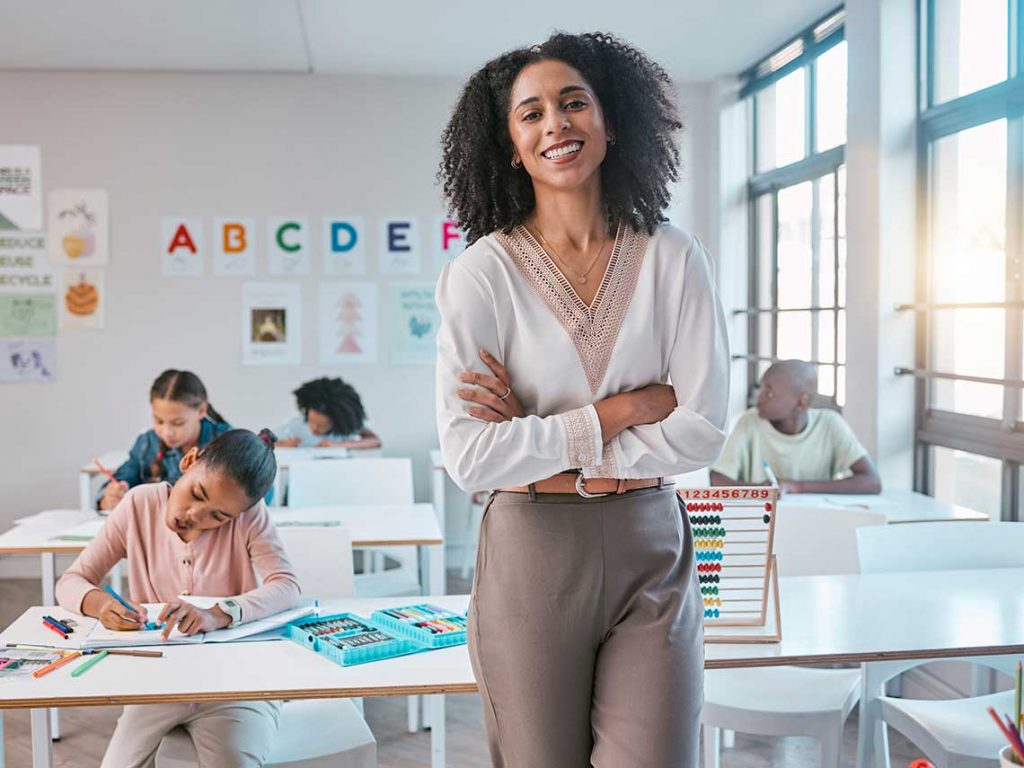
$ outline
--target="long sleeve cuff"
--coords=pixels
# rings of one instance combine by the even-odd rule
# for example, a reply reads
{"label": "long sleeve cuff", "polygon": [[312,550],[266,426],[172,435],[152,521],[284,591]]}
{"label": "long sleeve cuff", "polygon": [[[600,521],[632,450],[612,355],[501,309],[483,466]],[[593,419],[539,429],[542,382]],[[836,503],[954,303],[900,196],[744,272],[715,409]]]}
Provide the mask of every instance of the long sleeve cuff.
{"label": "long sleeve cuff", "polygon": [[603,459],[603,448],[600,422],[596,410],[592,404],[560,414],[566,431],[568,447],[568,458],[570,466],[582,468],[600,466]]}

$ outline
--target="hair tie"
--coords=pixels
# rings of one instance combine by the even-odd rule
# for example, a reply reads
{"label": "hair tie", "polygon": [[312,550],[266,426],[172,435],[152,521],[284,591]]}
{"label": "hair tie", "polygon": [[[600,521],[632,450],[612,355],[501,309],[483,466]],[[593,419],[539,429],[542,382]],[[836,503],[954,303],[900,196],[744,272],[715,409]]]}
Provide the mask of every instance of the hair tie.
{"label": "hair tie", "polygon": [[269,446],[272,446],[272,441],[269,435],[264,431],[259,434],[260,439],[264,442]]}

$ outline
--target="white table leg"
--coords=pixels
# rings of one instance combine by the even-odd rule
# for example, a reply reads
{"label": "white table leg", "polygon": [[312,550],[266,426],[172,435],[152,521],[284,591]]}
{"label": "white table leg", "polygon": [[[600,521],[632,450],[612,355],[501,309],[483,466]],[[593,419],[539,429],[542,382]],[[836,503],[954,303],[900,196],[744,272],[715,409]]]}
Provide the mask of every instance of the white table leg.
{"label": "white table leg", "polygon": [[3,721],[3,715],[0,711],[0,768],[4,768],[4,750]]}
{"label": "white table leg", "polygon": [[91,475],[86,472],[79,472],[79,479],[80,509],[84,512],[95,510],[95,503],[92,497],[92,490]]}
{"label": "white table leg", "polygon": [[46,709],[33,708],[30,712],[32,748],[32,768],[52,768],[50,720]]}
{"label": "white table leg", "polygon": [[41,570],[42,604],[48,606],[55,605],[55,583],[56,579],[55,570],[55,556],[53,552],[45,552],[40,554]]}
{"label": "white table leg", "polygon": [[422,547],[427,566],[427,580],[425,584],[427,594],[440,595],[446,594],[446,578],[444,545]]}
{"label": "white table leg", "polygon": [[[46,606],[56,605],[55,594],[55,583],[56,579],[55,568],[55,554],[50,552],[40,554],[42,598],[42,603]],[[50,727],[52,731],[52,738],[60,739],[60,716],[59,709],[50,709]]]}
{"label": "white table leg", "polygon": [[428,696],[432,724],[431,735],[431,768],[444,768],[446,761],[446,731],[445,708],[445,698],[443,694]]}

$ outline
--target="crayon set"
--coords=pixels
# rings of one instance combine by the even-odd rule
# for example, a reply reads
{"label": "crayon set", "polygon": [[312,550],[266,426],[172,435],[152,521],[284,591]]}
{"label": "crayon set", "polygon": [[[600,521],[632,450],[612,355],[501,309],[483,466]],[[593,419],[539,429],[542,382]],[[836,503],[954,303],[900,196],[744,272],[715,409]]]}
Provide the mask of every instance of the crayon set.
{"label": "crayon set", "polygon": [[307,617],[289,624],[286,629],[286,637],[344,666],[358,664],[466,643],[466,617],[428,604],[422,604],[375,611],[369,619],[349,613],[320,617]]}
{"label": "crayon set", "polygon": [[378,610],[372,614],[373,620],[378,624],[430,648],[437,648],[466,643],[467,618],[430,604],[420,604],[406,607]]}

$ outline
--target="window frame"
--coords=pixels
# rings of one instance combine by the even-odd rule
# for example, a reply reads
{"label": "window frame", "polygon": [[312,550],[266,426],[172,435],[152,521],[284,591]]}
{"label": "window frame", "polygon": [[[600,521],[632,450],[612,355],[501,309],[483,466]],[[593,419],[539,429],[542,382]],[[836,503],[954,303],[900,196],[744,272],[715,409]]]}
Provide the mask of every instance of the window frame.
{"label": "window frame", "polygon": [[[1008,0],[1007,80],[935,104],[935,0],[918,0],[918,36],[917,197],[918,211],[917,293],[914,303],[895,306],[895,311],[914,312],[917,332],[914,367],[896,367],[895,374],[915,378],[915,421],[914,488],[932,494],[936,485],[931,447],[959,450],[1002,461],[1002,519],[1021,520],[1021,469],[1024,464],[1024,425],[1021,400],[1024,395],[1024,232],[1024,28],[1024,0]],[[1005,298],[1003,302],[931,302],[933,179],[935,144],[942,139],[1000,119],[1007,119],[1006,185]],[[1005,310],[1004,371],[1002,380],[931,369],[936,313],[972,308],[1000,309]],[[1003,408],[1001,419],[988,418],[931,407],[934,382],[953,380],[995,384],[1003,387]]]}
{"label": "window frame", "polygon": [[[839,173],[845,162],[845,143],[820,152],[817,148],[817,59],[823,54],[845,41],[845,11],[841,4],[741,74],[740,99],[748,99],[750,168],[754,170],[747,183],[749,265],[746,307],[732,311],[733,316],[747,315],[747,354],[732,354],[733,360],[747,362],[747,403],[754,402],[760,363],[778,361],[778,315],[784,312],[809,312],[811,316],[812,351],[817,348],[818,320],[822,312],[832,312],[833,358],[831,362],[811,360],[814,365],[832,367],[833,395],[825,399],[837,407],[839,374],[846,369],[845,356],[839,347],[840,313],[847,309],[845,298],[840,302],[839,291]],[[778,195],[780,190],[807,182],[816,182],[830,175],[833,180],[833,249],[831,267],[834,271],[832,306],[821,307],[816,303],[817,281],[813,279],[811,306],[780,309],[778,305]],[[805,99],[804,121],[805,158],[789,164],[757,172],[759,133],[757,99],[759,93],[800,68],[806,68],[804,87]],[[761,275],[761,233],[758,208],[765,195],[771,196],[771,278]],[[812,264],[820,266],[817,231],[819,203],[815,183],[812,201]],[[760,327],[765,315],[771,318],[771,350],[762,349]],[[770,279],[770,306],[759,306],[763,278]],[[792,51],[799,42],[799,53],[792,56]]]}

